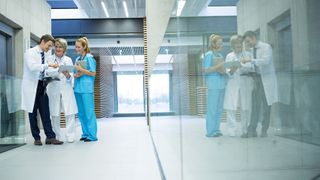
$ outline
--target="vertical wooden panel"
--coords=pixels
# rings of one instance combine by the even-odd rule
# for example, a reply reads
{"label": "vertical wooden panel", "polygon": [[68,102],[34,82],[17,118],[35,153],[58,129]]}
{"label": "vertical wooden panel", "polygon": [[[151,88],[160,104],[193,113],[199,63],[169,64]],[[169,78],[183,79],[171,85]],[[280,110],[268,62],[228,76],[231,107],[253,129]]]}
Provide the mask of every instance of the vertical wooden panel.
{"label": "vertical wooden panel", "polygon": [[150,116],[151,114],[150,109],[149,88],[149,68],[147,48],[147,21],[146,17],[144,17],[143,21],[143,25],[144,43],[144,91],[145,109],[145,115],[147,119],[147,123],[149,126],[149,131],[150,129]]}
{"label": "vertical wooden panel", "polygon": [[96,117],[99,118],[101,117],[101,98],[100,81],[100,56],[94,56],[94,57],[96,61],[96,74],[94,86],[94,97],[95,109]]}

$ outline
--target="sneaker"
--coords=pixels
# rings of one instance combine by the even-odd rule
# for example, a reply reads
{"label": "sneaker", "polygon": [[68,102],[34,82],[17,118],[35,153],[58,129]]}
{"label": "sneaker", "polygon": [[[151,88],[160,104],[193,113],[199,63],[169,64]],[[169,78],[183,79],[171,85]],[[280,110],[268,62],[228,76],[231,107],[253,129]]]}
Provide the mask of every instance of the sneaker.
{"label": "sneaker", "polygon": [[67,138],[67,142],[69,143],[73,143],[74,141],[74,139],[72,138]]}

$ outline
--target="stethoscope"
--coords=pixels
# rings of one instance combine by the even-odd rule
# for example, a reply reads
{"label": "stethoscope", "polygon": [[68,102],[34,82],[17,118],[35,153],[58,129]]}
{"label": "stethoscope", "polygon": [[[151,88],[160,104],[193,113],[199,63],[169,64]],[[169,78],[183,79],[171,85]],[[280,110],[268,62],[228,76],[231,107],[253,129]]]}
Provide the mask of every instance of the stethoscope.
{"label": "stethoscope", "polygon": [[[54,63],[61,65],[61,64],[66,65],[65,62],[63,62],[63,58],[64,56],[61,57],[61,58],[59,58],[55,56],[55,60],[54,60]],[[58,59],[57,58],[58,58]],[[60,60],[59,60],[60,59]],[[63,62],[63,63],[62,62]]]}

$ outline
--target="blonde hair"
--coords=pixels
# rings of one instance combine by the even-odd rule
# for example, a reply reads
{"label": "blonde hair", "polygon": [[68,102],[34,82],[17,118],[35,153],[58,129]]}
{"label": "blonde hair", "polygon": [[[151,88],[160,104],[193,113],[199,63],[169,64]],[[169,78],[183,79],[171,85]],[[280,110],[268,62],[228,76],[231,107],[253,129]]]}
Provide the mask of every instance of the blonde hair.
{"label": "blonde hair", "polygon": [[90,53],[89,42],[87,38],[86,37],[82,37],[78,39],[75,41],[81,43],[82,47],[85,47],[85,51],[88,53]]}
{"label": "blonde hair", "polygon": [[240,35],[233,35],[230,39],[230,44],[232,49],[234,50],[235,45],[237,44],[241,44],[242,46],[243,41],[243,37]]}
{"label": "blonde hair", "polygon": [[217,45],[218,40],[219,40],[221,39],[222,41],[222,37],[221,36],[214,34],[212,34],[209,38],[209,49],[212,50],[216,50],[220,47]]}
{"label": "blonde hair", "polygon": [[67,46],[67,41],[65,39],[61,38],[57,38],[56,40],[55,38],[55,43],[57,43],[57,42],[61,45],[64,50],[65,53],[67,50],[68,44]]}

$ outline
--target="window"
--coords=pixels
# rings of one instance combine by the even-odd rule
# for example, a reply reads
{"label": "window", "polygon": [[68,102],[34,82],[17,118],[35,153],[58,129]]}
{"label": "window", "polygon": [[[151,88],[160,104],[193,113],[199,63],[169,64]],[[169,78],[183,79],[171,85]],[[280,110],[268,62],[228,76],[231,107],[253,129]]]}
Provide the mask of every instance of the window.
{"label": "window", "polygon": [[117,86],[118,108],[118,113],[139,113],[144,112],[143,87],[143,77],[142,73],[130,72],[118,72],[117,77]]}

